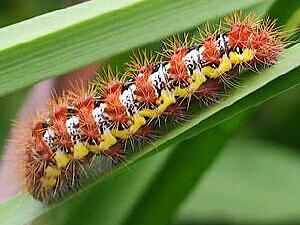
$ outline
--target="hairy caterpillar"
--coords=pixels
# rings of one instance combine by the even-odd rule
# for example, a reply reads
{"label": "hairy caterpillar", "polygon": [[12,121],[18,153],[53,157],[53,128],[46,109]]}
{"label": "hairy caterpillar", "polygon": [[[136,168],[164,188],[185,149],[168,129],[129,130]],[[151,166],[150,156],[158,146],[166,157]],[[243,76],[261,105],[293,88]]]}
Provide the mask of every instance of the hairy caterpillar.
{"label": "hairy caterpillar", "polygon": [[100,156],[113,165],[124,159],[127,141],[147,140],[153,136],[159,118],[163,117],[167,119],[185,119],[188,108],[188,103],[191,98],[200,99],[207,98],[214,102],[219,97],[218,92],[222,90],[227,80],[242,68],[255,68],[260,65],[267,66],[275,63],[278,55],[283,50],[283,36],[276,30],[274,22],[267,20],[258,21],[251,15],[243,19],[240,15],[235,14],[225,20],[226,31],[220,29],[214,33],[209,33],[195,44],[191,44],[186,40],[182,42],[173,39],[166,47],[164,60],[158,61],[155,57],[147,58],[145,53],[131,62],[129,68],[124,74],[131,77],[127,79],[114,75],[110,69],[106,75],[95,80],[87,89],[80,85],[71,91],[67,91],[60,97],[55,97],[50,101],[48,110],[29,122],[29,130],[25,131],[25,139],[21,147],[24,153],[24,165],[26,188],[35,198],[47,203],[55,196],[60,196],[66,191],[80,185],[80,174],[88,167],[92,165],[96,157]]}

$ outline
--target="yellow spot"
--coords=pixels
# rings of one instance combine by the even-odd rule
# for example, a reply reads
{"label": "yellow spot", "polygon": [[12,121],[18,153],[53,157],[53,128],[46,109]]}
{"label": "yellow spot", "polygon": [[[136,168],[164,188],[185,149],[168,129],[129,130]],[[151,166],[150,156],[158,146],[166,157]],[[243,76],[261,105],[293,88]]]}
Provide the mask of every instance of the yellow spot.
{"label": "yellow spot", "polygon": [[58,177],[60,174],[60,170],[56,168],[51,166],[47,166],[47,168],[45,170],[45,176],[49,178],[51,178]]}
{"label": "yellow spot", "polygon": [[193,93],[197,91],[203,82],[204,83],[206,80],[206,78],[203,73],[198,72],[194,72],[194,74],[192,76],[194,80],[193,84],[192,82],[190,86],[192,93]]}
{"label": "yellow spot", "polygon": [[176,86],[173,92],[174,96],[176,96],[185,97],[190,96],[190,92],[189,88],[181,88],[178,86]]}
{"label": "yellow spot", "polygon": [[41,178],[41,182],[43,186],[43,187],[47,188],[51,188],[56,185],[57,179],[57,178],[60,174],[60,170],[56,168],[51,166],[47,166],[45,170],[45,172],[44,177]]}
{"label": "yellow spot", "polygon": [[46,178],[42,177],[41,180],[42,186],[46,188],[51,188],[55,186],[57,179],[56,177],[52,178]]}
{"label": "yellow spot", "polygon": [[160,99],[161,104],[156,108],[154,109],[144,109],[137,113],[132,116],[133,122],[131,126],[127,129],[121,130],[112,129],[113,136],[124,139],[126,139],[130,137],[139,130],[142,126],[146,124],[146,119],[143,117],[148,117],[153,118],[157,117],[163,113],[166,109],[167,107],[176,102],[176,99],[173,94],[165,91],[162,91],[162,93]]}
{"label": "yellow spot", "polygon": [[87,146],[88,150],[95,154],[99,154],[101,151],[100,145],[91,145],[87,143],[86,144],[86,148]]}
{"label": "yellow spot", "polygon": [[142,126],[146,124],[146,121],[144,117],[136,113],[136,114],[133,115],[132,120],[133,118],[133,122],[132,124],[128,129],[120,130],[113,130],[113,135],[119,138],[126,139],[130,137],[139,130]]}
{"label": "yellow spot", "polygon": [[55,153],[55,157],[54,157],[57,163],[57,167],[59,168],[63,168],[63,167],[67,166],[67,165],[71,159],[72,156],[65,153],[61,151],[58,151]]}
{"label": "yellow spot", "polygon": [[246,50],[245,48],[241,54],[239,54],[235,52],[230,52],[229,55],[230,60],[232,63],[233,64],[239,64],[253,60],[254,56],[255,56],[255,52],[253,50],[246,48]]}
{"label": "yellow spot", "polygon": [[[160,106],[161,106],[163,107],[160,107],[165,109],[169,106],[175,103],[176,103],[176,99],[173,94],[170,94],[170,93],[166,91],[162,91],[162,95],[161,98],[163,102]],[[164,109],[162,112],[165,111]]]}
{"label": "yellow spot", "polygon": [[133,115],[133,125],[131,125],[129,131],[130,129],[130,133],[131,135],[137,132],[142,126],[146,124],[146,121],[144,117],[139,115],[139,113],[138,115],[137,113]]}
{"label": "yellow spot", "polygon": [[[210,66],[203,67],[201,71],[203,72],[203,74],[211,78],[216,78],[225,73],[229,71],[232,67],[232,61],[225,55],[221,58],[220,64],[217,69],[216,67],[215,69]],[[233,54],[233,60],[235,59]]]}
{"label": "yellow spot", "polygon": [[86,146],[86,145],[81,142],[77,143],[74,146],[74,152],[73,157],[76,159],[80,159],[86,156],[89,152],[89,150]]}
{"label": "yellow spot", "polygon": [[220,74],[218,70],[213,68],[210,66],[206,66],[201,69],[201,70],[204,75],[209,77],[211,78],[215,78],[220,76]]}
{"label": "yellow spot", "polygon": [[248,62],[252,60],[253,60],[254,56],[255,56],[255,52],[253,50],[249,49],[245,49],[242,54],[242,57],[244,62]]}
{"label": "yellow spot", "polygon": [[150,118],[154,118],[158,116],[159,113],[157,109],[144,109],[142,110],[138,113],[144,117]]}
{"label": "yellow spot", "polygon": [[236,52],[230,52],[229,54],[229,58],[232,64],[240,64],[241,63],[240,59],[240,55]]}
{"label": "yellow spot", "polygon": [[113,129],[112,132],[113,136],[124,139],[126,139],[130,137],[139,130],[142,126],[146,124],[146,119],[143,117],[148,117],[153,118],[157,117],[163,113],[166,109],[168,107],[176,102],[176,100],[175,96],[171,93],[164,91],[163,90],[160,98],[161,99],[159,99],[161,103],[157,108],[153,109],[144,109],[137,113],[132,116],[132,124],[128,129],[120,130]]}
{"label": "yellow spot", "polygon": [[100,149],[105,151],[107,150],[113,145],[117,142],[116,138],[113,136],[110,130],[105,130],[101,137],[103,141],[100,144]]}
{"label": "yellow spot", "polygon": [[153,118],[160,116],[168,107],[176,102],[176,99],[173,93],[170,93],[164,90],[163,89],[160,99],[161,103],[157,108],[153,109],[144,109],[139,112],[139,116],[140,115],[144,117]]}
{"label": "yellow spot", "polygon": [[123,139],[126,139],[130,137],[129,132],[129,130],[128,129],[120,130],[114,129],[112,130],[113,136]]}
{"label": "yellow spot", "polygon": [[231,68],[232,70],[232,64],[229,58],[228,58],[225,54],[222,58],[219,66],[218,69],[220,73],[220,75],[225,73],[229,71]]}
{"label": "yellow spot", "polygon": [[175,87],[175,88],[173,92],[174,96],[184,97],[188,97],[190,96],[197,91],[203,82],[205,82],[206,78],[205,77],[202,73],[198,72],[194,72],[193,76],[192,74],[193,82],[189,85],[190,86],[185,88]]}

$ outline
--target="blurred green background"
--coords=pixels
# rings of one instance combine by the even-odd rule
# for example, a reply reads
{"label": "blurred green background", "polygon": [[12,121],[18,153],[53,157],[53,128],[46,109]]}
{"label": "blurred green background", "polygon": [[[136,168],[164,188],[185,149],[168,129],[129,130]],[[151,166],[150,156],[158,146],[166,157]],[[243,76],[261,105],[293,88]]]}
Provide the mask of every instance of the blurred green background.
{"label": "blurred green background", "polygon": [[[212,168],[206,175],[203,182],[196,187],[179,209],[174,219],[173,224],[230,224],[251,223],[256,224],[267,223],[271,224],[292,222],[300,225],[300,121],[298,117],[300,113],[300,86],[284,93],[245,113],[246,119],[234,137],[226,147]],[[43,0],[0,0],[0,27],[8,25],[34,16],[65,7],[68,3],[64,0],[53,0],[49,1]],[[16,116],[29,90],[22,90],[0,99],[0,150],[2,155],[5,141],[8,136],[11,122]],[[280,25],[288,24],[287,29],[300,28],[300,0],[290,1],[276,0],[270,9],[269,13],[271,17],[277,18]],[[204,200],[205,204],[199,205],[199,199]]]}

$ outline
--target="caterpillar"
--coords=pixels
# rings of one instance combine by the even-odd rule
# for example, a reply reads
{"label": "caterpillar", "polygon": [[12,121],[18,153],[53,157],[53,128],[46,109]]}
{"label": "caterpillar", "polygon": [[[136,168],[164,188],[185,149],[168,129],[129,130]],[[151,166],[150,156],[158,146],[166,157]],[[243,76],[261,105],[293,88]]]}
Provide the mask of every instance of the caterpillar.
{"label": "caterpillar", "polygon": [[23,164],[26,190],[35,198],[46,203],[81,185],[80,174],[90,167],[98,157],[105,160],[100,163],[109,162],[112,167],[124,161],[128,154],[126,150],[129,142],[146,141],[155,137],[155,132],[159,126],[158,122],[160,118],[183,121],[187,118],[189,102],[206,99],[212,102],[217,101],[228,80],[242,69],[255,69],[260,66],[269,66],[276,63],[277,57],[283,50],[284,41],[282,33],[277,29],[274,22],[269,19],[259,20],[252,14],[244,17],[237,13],[225,18],[221,27],[214,32],[207,32],[198,40],[189,41],[186,35],[183,42],[175,38],[165,44],[164,56],[162,60],[155,56],[148,57],[144,52],[135,57],[128,63],[128,67],[122,76],[116,74],[109,68],[107,72],[94,80],[87,88],[80,84],[75,86],[72,90],[66,90],[60,97],[55,96],[50,100],[48,109],[29,121],[20,147],[24,155]]}

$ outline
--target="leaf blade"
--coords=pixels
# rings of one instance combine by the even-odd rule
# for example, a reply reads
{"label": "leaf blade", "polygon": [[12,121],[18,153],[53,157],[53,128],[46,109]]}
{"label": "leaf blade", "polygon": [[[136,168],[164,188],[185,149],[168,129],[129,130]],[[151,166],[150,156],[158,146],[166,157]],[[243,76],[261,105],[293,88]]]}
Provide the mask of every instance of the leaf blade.
{"label": "leaf blade", "polygon": [[[247,6],[248,7],[267,0],[256,0],[236,1],[225,0],[220,3],[216,0],[208,1],[185,1],[175,0],[170,2],[165,0],[161,1],[121,0],[112,2],[107,1],[92,1],[69,8],[44,15],[0,30],[0,37],[2,44],[0,48],[0,96],[2,96],[45,79],[65,73],[133,48],[162,38],[175,32],[185,30],[208,20]],[[220,6],[213,11],[209,10],[215,5]],[[30,25],[36,29],[27,31]],[[53,24],[49,30],[45,25]],[[86,11],[92,11],[91,15],[87,15]],[[26,31],[31,34],[22,36]],[[58,23],[58,19],[67,21]]]}
{"label": "leaf blade", "polygon": [[[156,147],[150,147],[146,148],[142,155],[137,156],[129,162],[129,165],[166,147],[192,137],[214,126],[240,112],[259,103],[300,83],[300,77],[299,68],[295,69],[300,63],[300,44],[299,44],[285,51],[285,56],[281,58],[275,68],[270,68],[264,72],[264,75],[260,77],[256,76],[246,80],[244,84],[253,84],[247,86],[246,90],[240,92],[237,90],[231,93],[231,96],[224,100],[224,101],[205,110],[192,120],[168,134],[163,139],[156,142]],[[122,166],[112,172],[109,176],[105,176],[102,180],[99,180],[85,187],[70,197],[48,209],[49,210],[56,210],[62,207],[66,207],[70,201],[76,201],[77,198],[87,193],[91,190],[99,188],[104,183],[126,169],[128,167]],[[42,214],[43,210],[42,210],[30,219],[32,219]],[[35,207],[36,202],[26,206],[29,207]],[[269,84],[271,90],[268,91]]]}
{"label": "leaf blade", "polygon": [[200,224],[205,223],[214,224],[220,221],[226,221],[227,223],[250,224],[279,224],[297,223],[299,220],[300,205],[298,199],[294,197],[299,195],[299,172],[300,168],[299,163],[300,158],[296,149],[270,142],[265,141],[238,137],[242,139],[236,139],[229,144],[222,153],[222,157],[219,158],[208,173],[206,177],[194,190],[179,209],[177,214],[172,224]]}
{"label": "leaf blade", "polygon": [[148,225],[155,224],[159,225],[168,224],[172,216],[180,204],[195,186],[220,153],[225,145],[235,132],[243,120],[244,118],[242,114],[241,116],[225,122],[214,128],[202,133],[175,146],[173,150],[167,159],[164,165],[160,170],[158,174],[152,178],[151,184],[145,190],[142,196],[134,206],[126,220],[123,224],[133,225],[136,224],[141,224]]}

